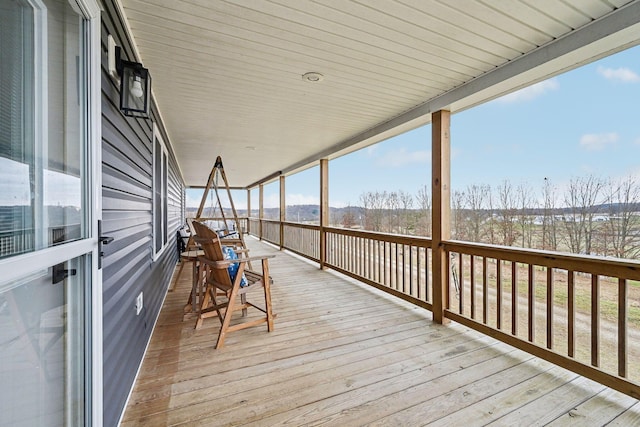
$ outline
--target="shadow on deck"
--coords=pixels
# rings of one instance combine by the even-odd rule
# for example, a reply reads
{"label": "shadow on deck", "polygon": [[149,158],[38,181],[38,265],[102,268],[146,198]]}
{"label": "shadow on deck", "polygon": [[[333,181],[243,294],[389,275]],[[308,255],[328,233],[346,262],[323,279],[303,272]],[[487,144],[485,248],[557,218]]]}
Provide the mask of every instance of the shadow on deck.
{"label": "shadow on deck", "polygon": [[640,403],[636,400],[457,324],[444,326],[432,323],[431,313],[339,275],[319,270],[317,266],[277,250],[252,238],[246,238],[252,255],[276,253],[270,264],[275,284],[272,289],[274,311],[278,314],[274,332],[268,334],[265,325],[230,333],[222,350],[215,350],[214,345],[220,325],[216,318],[207,319],[202,329],[194,331],[195,317],[182,314],[190,289],[191,271],[184,271],[175,292],[168,293],[121,426],[146,425],[292,425],[379,425],[383,426],[454,425],[607,425],[640,425]]}

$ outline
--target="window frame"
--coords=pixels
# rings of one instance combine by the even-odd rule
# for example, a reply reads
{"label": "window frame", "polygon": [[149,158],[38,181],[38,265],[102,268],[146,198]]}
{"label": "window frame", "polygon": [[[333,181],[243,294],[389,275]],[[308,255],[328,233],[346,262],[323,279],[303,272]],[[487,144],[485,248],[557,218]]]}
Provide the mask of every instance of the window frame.
{"label": "window frame", "polygon": [[[168,152],[166,144],[157,124],[154,121],[153,126],[152,146],[153,144],[152,155],[153,159],[152,170],[152,192],[153,196],[152,201],[152,247],[153,261],[156,261],[164,252],[169,245],[168,226],[168,202],[167,198],[168,188]],[[159,219],[156,217],[160,215]]]}

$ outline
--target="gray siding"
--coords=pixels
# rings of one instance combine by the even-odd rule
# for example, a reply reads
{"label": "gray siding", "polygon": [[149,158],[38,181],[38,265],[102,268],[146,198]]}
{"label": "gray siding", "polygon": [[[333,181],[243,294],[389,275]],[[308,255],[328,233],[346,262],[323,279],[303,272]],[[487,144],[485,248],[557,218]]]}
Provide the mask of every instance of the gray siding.
{"label": "gray siding", "polygon": [[[152,121],[122,116],[118,108],[118,88],[107,73],[107,35],[111,34],[119,46],[131,54],[131,46],[111,0],[104,0],[102,18],[102,170],[103,234],[114,237],[114,241],[104,247],[103,273],[104,389],[104,426],[116,426],[132,386],[146,346],[178,258],[175,239],[176,230],[183,222],[183,185],[171,147],[167,147],[169,152],[168,195],[168,247],[157,260],[153,262],[152,173]],[[142,291],[144,295],[144,310],[136,317],[134,305],[136,297]],[[165,143],[170,144],[156,110],[151,117],[163,131]]]}

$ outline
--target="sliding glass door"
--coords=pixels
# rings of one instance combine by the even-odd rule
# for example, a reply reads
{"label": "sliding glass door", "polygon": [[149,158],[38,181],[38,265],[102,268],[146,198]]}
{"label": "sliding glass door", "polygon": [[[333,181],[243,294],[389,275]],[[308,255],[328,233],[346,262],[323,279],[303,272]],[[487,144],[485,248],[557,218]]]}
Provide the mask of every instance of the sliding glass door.
{"label": "sliding glass door", "polygon": [[96,131],[99,119],[95,98],[99,93],[94,79],[99,46],[99,11],[94,1],[56,0],[2,0],[0,7],[0,426],[68,426],[91,425],[94,419],[95,381],[99,381],[95,340],[100,338],[94,323],[102,310],[95,302],[99,282],[96,227],[99,211],[96,150],[99,142]]}

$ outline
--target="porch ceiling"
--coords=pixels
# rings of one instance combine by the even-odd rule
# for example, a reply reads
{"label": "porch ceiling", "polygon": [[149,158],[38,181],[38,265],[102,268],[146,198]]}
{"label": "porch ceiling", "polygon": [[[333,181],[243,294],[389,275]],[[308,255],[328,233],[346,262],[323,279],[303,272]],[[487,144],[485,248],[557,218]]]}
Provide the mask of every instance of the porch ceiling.
{"label": "porch ceiling", "polygon": [[[303,1],[297,0],[121,0],[121,8],[129,24],[141,61],[149,68],[153,79],[153,89],[187,186],[203,186],[217,154],[222,156],[232,186],[245,187],[278,171],[289,172],[322,157],[333,157],[430,122],[430,112],[449,107],[453,113],[639,42],[640,2],[624,0],[449,0],[372,0],[362,1],[330,0]],[[320,72],[325,78],[316,84],[304,81],[302,77],[307,72]]]}

